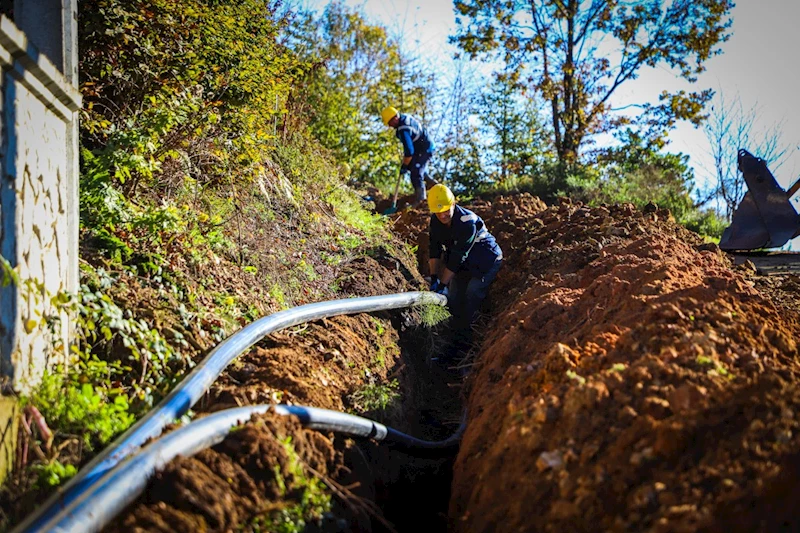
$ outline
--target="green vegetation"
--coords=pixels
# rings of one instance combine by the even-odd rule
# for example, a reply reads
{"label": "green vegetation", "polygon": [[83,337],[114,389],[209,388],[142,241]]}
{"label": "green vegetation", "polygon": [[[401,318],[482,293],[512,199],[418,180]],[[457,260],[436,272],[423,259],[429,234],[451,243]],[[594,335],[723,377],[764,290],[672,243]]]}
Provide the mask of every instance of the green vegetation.
{"label": "green vegetation", "polygon": [[131,414],[127,396],[120,390],[114,390],[110,387],[95,386],[88,382],[80,383],[85,380],[98,380],[98,371],[106,365],[96,364],[93,369],[94,375],[82,372],[80,368],[71,371],[65,375],[62,367],[51,373],[45,374],[41,384],[31,396],[25,399],[24,403],[36,406],[60,439],[78,436],[89,450],[97,450],[126,429],[134,422],[135,416]]}
{"label": "green vegetation", "polygon": [[571,380],[576,382],[580,385],[584,385],[586,382],[586,378],[582,376],[571,370],[567,370],[566,372],[566,376]]}
{"label": "green vegetation", "polygon": [[291,442],[291,437],[287,437],[280,441],[288,458],[288,476],[284,477],[279,466],[275,465],[273,469],[275,480],[279,488],[281,497],[293,503],[271,513],[267,516],[260,516],[251,521],[249,525],[255,532],[288,533],[299,533],[306,531],[306,527],[319,522],[324,514],[331,510],[331,497],[321,480],[307,473],[302,461]]}
{"label": "green vegetation", "polygon": [[385,412],[394,406],[395,402],[400,399],[400,393],[398,392],[399,384],[398,380],[393,380],[387,384],[371,383],[365,385],[350,396],[350,400],[356,410],[363,413],[372,412]]}
{"label": "green vegetation", "polygon": [[303,97],[293,100],[290,112],[295,118],[304,117],[308,120],[310,132],[321,144],[332,151],[338,161],[347,163],[351,170],[353,179],[388,189],[398,170],[398,156],[396,139],[377,118],[384,105],[396,103],[406,110],[425,117],[430,107],[434,84],[432,74],[401,48],[399,40],[390,34],[390,29],[369,22],[361,10],[350,8],[337,1],[328,5],[322,14],[300,13],[291,32],[293,49],[308,62],[318,66],[311,69],[301,83]]}
{"label": "green vegetation", "polygon": [[73,477],[77,473],[77,469],[74,465],[70,464],[65,465],[55,459],[46,463],[39,463],[32,466],[32,469],[37,476],[36,487],[41,489],[47,487],[56,487]]}
{"label": "green vegetation", "polygon": [[[641,69],[662,65],[672,68],[676,75],[692,83],[705,68],[705,61],[720,52],[720,44],[728,39],[733,3],[729,0],[713,0],[702,4],[653,2],[633,6],[614,2],[572,2],[567,5],[556,1],[545,1],[540,4],[478,0],[456,0],[455,6],[459,28],[454,41],[470,56],[502,60],[508,67],[504,75],[519,81],[529,75],[525,88],[543,98],[548,103],[551,137],[559,163],[567,168],[578,161],[593,134],[619,132],[633,125],[651,142],[663,147],[667,133],[678,120],[688,120],[696,124],[703,120],[702,110],[713,94],[710,89],[691,94],[683,90],[671,94],[665,91],[659,98],[659,104],[644,103],[634,116],[615,114],[608,102],[612,95],[627,82],[636,78]],[[614,56],[601,54],[595,43],[605,40],[616,50]]]}
{"label": "green vegetation", "polygon": [[448,307],[434,304],[426,304],[418,307],[422,324],[429,328],[430,328],[442,322],[451,316],[447,308]]}
{"label": "green vegetation", "polygon": [[709,209],[701,209],[691,197],[694,189],[692,171],[688,166],[688,155],[657,152],[647,145],[641,137],[628,130],[625,137],[625,145],[610,150],[602,157],[597,166],[601,174],[585,172],[579,177],[570,178],[570,184],[576,192],[574,196],[592,205],[622,203],[631,203],[640,209],[651,202],[664,209],[668,209],[679,223],[703,235],[719,239],[726,224],[716,213]]}

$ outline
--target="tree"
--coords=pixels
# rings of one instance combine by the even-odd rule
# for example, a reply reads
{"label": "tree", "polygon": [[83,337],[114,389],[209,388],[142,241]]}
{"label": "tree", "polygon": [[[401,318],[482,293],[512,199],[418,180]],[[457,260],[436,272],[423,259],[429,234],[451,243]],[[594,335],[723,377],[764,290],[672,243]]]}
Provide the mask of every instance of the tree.
{"label": "tree", "polygon": [[385,185],[393,181],[399,167],[398,144],[391,132],[380,121],[380,110],[388,104],[425,118],[432,79],[420,71],[417,61],[403,53],[399,45],[389,37],[385,28],[368,22],[362,12],[346,7],[342,2],[333,2],[327,6],[319,18],[310,13],[301,14],[291,30],[292,48],[316,65],[292,97],[292,115],[305,117],[312,133],[322,145],[332,150],[339,161],[348,163],[356,178],[377,185]]}
{"label": "tree", "polygon": [[738,171],[738,149],[745,149],[766,161],[768,166],[773,173],[784,163],[788,154],[788,148],[782,141],[782,123],[756,131],[759,110],[757,104],[746,110],[738,95],[731,101],[726,101],[724,94],[718,92],[708,120],[704,126],[704,132],[709,143],[713,167],[710,171],[710,184],[705,193],[704,203],[714,201],[719,202],[723,216],[729,220],[746,193],[746,186],[742,173]]}
{"label": "tree", "polygon": [[590,136],[627,127],[634,123],[663,146],[666,133],[677,120],[686,119],[698,124],[702,119],[703,108],[712,95],[712,91],[662,93],[658,104],[642,103],[644,111],[637,119],[616,115],[610,105],[611,96],[625,83],[636,78],[643,67],[655,67],[662,64],[677,70],[681,77],[691,82],[704,70],[704,62],[721,51],[718,45],[729,38],[731,0],[644,0],[640,1],[598,0],[456,0],[458,33],[452,40],[473,58],[482,55],[500,58],[520,72],[527,73],[532,87],[548,101],[553,142],[559,160],[565,167],[579,161],[581,148]]}
{"label": "tree", "polygon": [[692,197],[694,190],[694,172],[688,165],[689,158],[686,154],[665,153],[654,149],[641,136],[629,129],[619,135],[622,145],[608,150],[598,162],[603,176],[599,181],[590,185],[579,194],[579,198],[592,204],[629,202],[640,208],[651,202],[662,208],[669,209],[677,221],[690,229],[707,236],[719,238],[725,225],[714,211],[697,204]]}
{"label": "tree", "polygon": [[598,188],[598,198],[607,203],[629,202],[641,207],[650,202],[670,210],[678,220],[683,220],[695,207],[691,196],[694,178],[693,171],[688,167],[689,156],[684,154],[664,153],[653,150],[641,136],[631,130],[627,130],[620,136],[623,141],[622,145],[609,150],[600,160],[603,176]]}
{"label": "tree", "polygon": [[514,75],[507,72],[500,72],[495,75],[494,82],[483,92],[479,114],[485,133],[492,140],[487,148],[488,165],[495,170],[494,181],[502,188],[506,188],[510,181],[517,181],[522,177],[529,177],[541,169],[549,144],[536,98],[526,98],[523,87]]}
{"label": "tree", "polygon": [[280,39],[288,20],[277,13],[276,3],[271,0],[188,0],[178,3],[171,0],[82,0],[79,15],[80,80],[84,106],[81,112],[81,144],[108,162],[114,181],[124,185],[125,193],[133,193],[140,182],[148,182],[157,177],[161,185],[173,187],[187,174],[206,183],[228,178],[227,165],[234,162],[248,168],[244,175],[258,176],[268,147],[274,143],[274,125],[284,110],[283,105],[296,79],[308,67],[283,45]]}
{"label": "tree", "polygon": [[440,118],[436,140],[436,157],[432,159],[431,168],[436,180],[446,182],[459,194],[472,195],[488,180],[482,158],[485,148],[476,120],[471,119],[477,112],[480,87],[473,81],[479,78],[466,62],[460,61],[455,64],[454,76],[446,89],[440,90],[438,110]]}

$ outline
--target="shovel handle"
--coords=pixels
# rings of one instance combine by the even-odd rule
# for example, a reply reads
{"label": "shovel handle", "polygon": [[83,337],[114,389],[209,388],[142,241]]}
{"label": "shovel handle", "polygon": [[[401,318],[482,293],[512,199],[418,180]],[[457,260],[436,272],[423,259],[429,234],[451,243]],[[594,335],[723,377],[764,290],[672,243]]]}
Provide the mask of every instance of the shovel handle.
{"label": "shovel handle", "polygon": [[392,207],[396,207],[397,199],[399,190],[399,186],[402,174],[402,172],[398,172],[394,193]]}

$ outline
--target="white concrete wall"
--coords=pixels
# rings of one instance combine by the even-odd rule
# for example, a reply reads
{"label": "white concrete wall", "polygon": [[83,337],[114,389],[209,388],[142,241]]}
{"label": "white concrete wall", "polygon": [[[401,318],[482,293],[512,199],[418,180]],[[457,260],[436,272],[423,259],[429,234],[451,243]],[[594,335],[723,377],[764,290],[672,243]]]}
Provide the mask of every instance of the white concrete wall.
{"label": "white concrete wall", "polygon": [[[41,324],[43,316],[54,315],[49,299],[60,291],[76,293],[78,254],[77,239],[78,217],[76,125],[80,99],[79,93],[51,62],[37,51],[10,20],[3,18],[0,22],[0,64],[3,68],[2,85],[0,172],[0,218],[3,222],[0,237],[0,253],[18,271],[20,283],[0,289],[0,369],[5,385],[23,393],[38,382],[44,369],[58,360],[59,354],[53,352],[53,335]],[[55,337],[64,341],[61,356],[66,355],[69,326],[63,316]]]}

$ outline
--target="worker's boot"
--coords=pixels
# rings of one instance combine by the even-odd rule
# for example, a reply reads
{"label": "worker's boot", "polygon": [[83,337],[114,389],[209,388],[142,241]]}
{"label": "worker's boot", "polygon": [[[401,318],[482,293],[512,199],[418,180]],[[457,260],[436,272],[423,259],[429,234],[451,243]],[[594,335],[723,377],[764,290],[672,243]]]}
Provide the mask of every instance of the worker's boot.
{"label": "worker's boot", "polygon": [[420,186],[415,188],[414,206],[419,207],[423,205],[426,200],[427,196],[426,194],[426,190],[424,186]]}
{"label": "worker's boot", "polygon": [[425,188],[429,189],[438,184],[439,183],[435,180],[426,175],[424,176]]}

